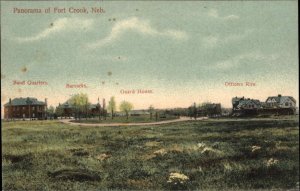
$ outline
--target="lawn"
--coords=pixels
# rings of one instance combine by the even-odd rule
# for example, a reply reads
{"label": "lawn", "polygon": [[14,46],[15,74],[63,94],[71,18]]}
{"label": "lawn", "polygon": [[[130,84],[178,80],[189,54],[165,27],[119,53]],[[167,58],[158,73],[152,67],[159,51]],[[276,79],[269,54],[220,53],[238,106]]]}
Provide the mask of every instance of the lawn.
{"label": "lawn", "polygon": [[138,116],[129,116],[128,120],[126,116],[117,116],[112,119],[111,117],[108,117],[104,120],[103,116],[100,121],[99,118],[81,118],[81,120],[72,120],[72,122],[85,123],[145,123],[152,122],[169,120],[178,119],[178,117],[170,115],[167,115],[163,117],[158,117],[156,121],[155,115],[152,116],[152,120],[150,117],[150,115],[142,115]]}
{"label": "lawn", "polygon": [[155,126],[94,127],[87,127],[71,126],[54,121],[28,121],[2,122],[2,190],[118,190],[122,189],[135,190],[218,190],[275,189],[291,189],[299,187],[299,123],[297,118],[282,120],[221,120],[191,121]]}

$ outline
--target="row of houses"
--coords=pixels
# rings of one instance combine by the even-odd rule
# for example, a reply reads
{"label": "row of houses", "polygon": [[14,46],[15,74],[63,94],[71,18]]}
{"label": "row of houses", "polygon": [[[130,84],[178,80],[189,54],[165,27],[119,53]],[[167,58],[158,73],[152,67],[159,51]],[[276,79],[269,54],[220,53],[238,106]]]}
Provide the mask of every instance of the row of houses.
{"label": "row of houses", "polygon": [[[100,103],[87,105],[86,111],[84,108],[83,114],[88,116],[89,117],[101,116],[106,117],[112,115],[107,111],[105,99],[103,99],[102,104],[102,106]],[[60,117],[70,118],[75,116],[77,112],[76,111],[76,107],[69,102],[68,101],[62,104],[59,103],[58,108],[57,106],[56,111],[60,111],[59,114]],[[146,115],[151,114],[146,110],[132,110],[130,113],[131,116],[135,116]],[[122,112],[119,112],[115,111],[114,114],[114,116],[125,116],[126,114]]]}
{"label": "row of houses", "polygon": [[[293,97],[289,96],[283,96],[279,94],[278,96],[272,96],[267,98],[265,102],[261,102],[260,100],[247,98],[243,97],[236,97],[232,98],[232,115],[235,116],[249,115],[266,114],[295,114],[296,110],[296,101]],[[10,99],[4,106],[4,118],[7,119],[18,118],[43,119],[47,118],[49,114],[47,111],[47,99],[40,101],[36,98],[30,97],[24,98],[19,98]],[[196,113],[197,116],[218,116],[222,115],[221,104],[217,103],[208,103],[201,106],[194,111],[190,108],[192,113]],[[94,104],[88,104],[82,113],[87,116],[91,117],[98,116],[106,116],[108,112],[107,112],[106,108],[105,99],[103,99],[102,104],[98,103]],[[71,102],[66,101],[56,107],[56,115],[59,115],[61,117],[75,117],[78,110],[75,106],[70,103]],[[150,113],[146,110],[135,110],[130,113],[133,115],[145,115]],[[116,115],[122,115],[122,113],[115,112]],[[182,112],[176,111],[178,113],[182,114]]]}
{"label": "row of houses", "polygon": [[232,98],[232,112],[233,116],[247,115],[268,114],[295,114],[296,110],[296,101],[293,97],[289,96],[283,96],[280,94],[277,96],[271,96],[267,98],[265,102],[261,102],[260,100],[247,98],[243,97],[236,97]]}
{"label": "row of houses", "polygon": [[[30,97],[26,97],[26,98],[21,97],[19,98],[9,99],[9,101],[5,104],[4,105],[4,118],[7,119],[44,119],[48,118],[50,114],[47,110],[48,106],[46,97],[45,101],[41,101],[37,100],[37,98]],[[60,104],[56,107],[56,111],[59,111],[59,115],[62,117],[72,117],[76,114],[76,109],[74,105],[73,105],[67,101],[66,103]],[[86,113],[84,113],[90,116],[102,114],[106,112],[105,107],[105,100],[103,100],[104,105],[103,103],[102,111],[100,104],[90,104],[87,106]]]}
{"label": "row of houses", "polygon": [[[81,116],[88,117],[102,116],[104,117],[108,116],[108,112],[106,108],[106,103],[104,98],[102,104],[98,103],[94,104],[88,104],[85,108],[81,108],[79,111],[71,102],[67,101],[63,103],[58,105],[55,110],[55,114],[50,114],[47,110],[48,106],[47,105],[47,99],[44,101],[40,101],[36,98],[30,97],[24,98],[23,97],[19,98],[9,99],[8,103],[4,104],[4,118],[7,119],[45,119],[53,116],[67,118],[76,117],[79,115]],[[146,110],[133,110],[130,114],[136,116],[141,115],[146,115],[150,113]],[[123,116],[126,114],[119,112],[115,112],[114,116]]]}

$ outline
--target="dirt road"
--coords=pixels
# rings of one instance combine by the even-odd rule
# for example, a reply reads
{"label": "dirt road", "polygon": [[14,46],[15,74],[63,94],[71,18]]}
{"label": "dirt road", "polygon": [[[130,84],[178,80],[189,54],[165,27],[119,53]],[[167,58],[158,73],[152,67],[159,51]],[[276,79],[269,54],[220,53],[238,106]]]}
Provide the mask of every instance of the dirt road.
{"label": "dirt road", "polygon": [[[179,122],[186,121],[195,121],[195,120],[188,117],[180,117],[179,119],[169,120],[156,122],[140,123],[83,123],[71,122],[72,119],[63,119],[59,120],[60,122],[71,125],[82,126],[93,126],[93,127],[97,126],[101,127],[118,126],[138,126],[155,125],[166,124]],[[206,117],[200,117],[202,118],[197,118],[196,120],[203,120],[208,118]]]}

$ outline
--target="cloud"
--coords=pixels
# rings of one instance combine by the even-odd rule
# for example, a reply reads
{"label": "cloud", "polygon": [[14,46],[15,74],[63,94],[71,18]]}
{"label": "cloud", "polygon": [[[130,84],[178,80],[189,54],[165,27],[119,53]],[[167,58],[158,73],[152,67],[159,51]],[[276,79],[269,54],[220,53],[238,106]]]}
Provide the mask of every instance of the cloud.
{"label": "cloud", "polygon": [[224,36],[223,42],[226,43],[234,41],[238,41],[243,39],[245,38],[253,32],[253,30],[246,30],[244,33],[240,34],[232,34],[225,37]]}
{"label": "cloud", "polygon": [[17,37],[16,40],[20,42],[31,42],[41,40],[46,38],[56,33],[64,31],[79,30],[83,30],[88,29],[92,26],[93,22],[93,20],[89,19],[68,18],[67,18],[60,18],[51,23],[49,23],[49,27],[48,27],[42,31],[33,36],[25,37]]}
{"label": "cloud", "polygon": [[233,15],[224,16],[224,17],[219,16],[218,10],[214,9],[210,9],[207,14],[209,16],[216,19],[227,20],[234,20],[239,19],[239,16],[235,15],[231,14]]}
{"label": "cloud", "polygon": [[250,52],[252,53],[247,53],[239,55],[223,61],[217,62],[214,66],[215,69],[222,69],[226,70],[234,68],[240,67],[242,63],[241,62],[245,60],[258,61],[264,61],[267,63],[269,63],[279,58],[279,56],[274,54],[269,55],[265,55],[259,52]]}
{"label": "cloud", "polygon": [[204,46],[207,48],[212,48],[216,46],[220,40],[218,36],[214,36],[210,35],[211,36],[204,37],[202,41]]}
{"label": "cloud", "polygon": [[188,38],[186,33],[181,31],[175,30],[166,30],[166,31],[161,33],[160,35],[161,35],[174,38],[175,39],[186,39]]}
{"label": "cloud", "polygon": [[100,47],[111,43],[119,39],[125,32],[132,31],[148,36],[161,36],[174,39],[177,40],[185,40],[188,38],[186,33],[182,31],[170,29],[162,31],[159,31],[152,27],[148,21],[142,20],[135,17],[134,17],[132,18],[131,18],[119,21],[114,25],[109,35],[102,39],[97,41],[98,42],[88,44],[88,47],[93,48]]}
{"label": "cloud", "polygon": [[253,31],[254,30],[246,30],[244,33],[240,34],[231,34],[227,36],[222,37],[219,35],[213,35],[207,36],[202,39],[203,46],[207,48],[213,48],[223,44],[231,43],[232,42],[239,41],[245,38],[250,35]]}

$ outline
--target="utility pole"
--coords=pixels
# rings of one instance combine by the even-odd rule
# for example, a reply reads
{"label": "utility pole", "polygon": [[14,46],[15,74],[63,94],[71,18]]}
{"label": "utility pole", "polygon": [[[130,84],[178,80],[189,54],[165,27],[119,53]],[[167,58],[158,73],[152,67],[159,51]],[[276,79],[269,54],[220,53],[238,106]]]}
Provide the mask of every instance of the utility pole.
{"label": "utility pole", "polygon": [[86,98],[85,110],[86,116],[86,121],[87,119],[87,103],[88,105],[87,100]]}
{"label": "utility pole", "polygon": [[103,113],[105,121],[106,119],[106,114],[105,110],[106,104],[105,103],[105,99],[103,99]]}
{"label": "utility pole", "polygon": [[194,103],[194,115],[195,121],[197,118],[197,112],[196,103]]}
{"label": "utility pole", "polygon": [[99,113],[99,121],[101,121],[101,106],[99,100],[99,96],[98,98],[98,103],[99,109],[98,107]]}
{"label": "utility pole", "polygon": [[[48,118],[47,111],[47,98],[45,98],[45,107],[43,112],[42,113],[42,118],[43,116],[45,120],[46,119]],[[44,112],[44,117],[43,115]]]}
{"label": "utility pole", "polygon": [[8,114],[8,121],[10,117],[11,121],[13,120],[13,115],[12,108],[13,110],[12,106],[12,102],[10,97],[9,101]]}

